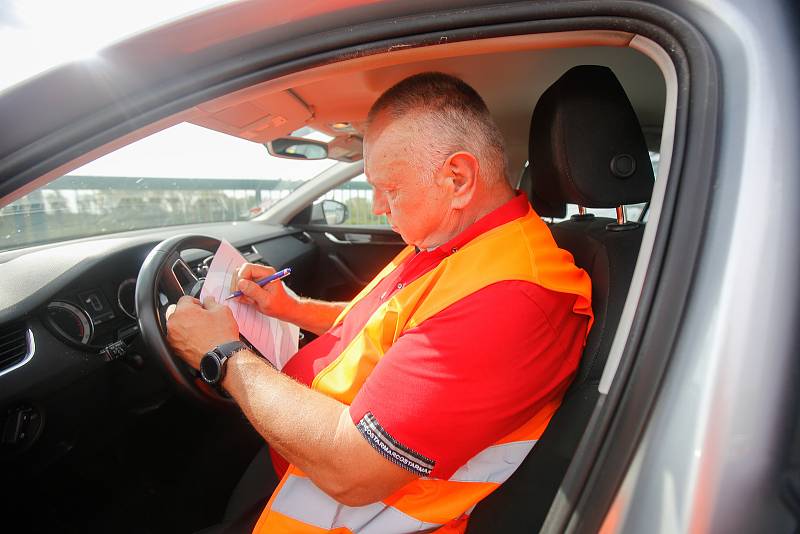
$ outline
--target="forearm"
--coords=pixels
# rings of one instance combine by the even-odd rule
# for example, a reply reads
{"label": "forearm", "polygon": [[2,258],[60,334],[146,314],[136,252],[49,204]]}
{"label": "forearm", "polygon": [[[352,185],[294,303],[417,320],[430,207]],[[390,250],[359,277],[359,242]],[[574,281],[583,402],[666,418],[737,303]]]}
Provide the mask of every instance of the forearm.
{"label": "forearm", "polygon": [[[276,370],[262,358],[247,350],[241,350],[227,359],[223,386],[233,397],[256,429],[274,449],[299,468],[322,490],[341,503],[352,506],[359,506],[380,500],[411,480],[412,474],[388,461],[365,440],[350,418],[348,406],[294,381]],[[193,297],[185,296],[167,310],[168,340],[174,351],[195,369],[200,367],[202,355],[211,348],[238,338],[238,327],[230,309],[209,298],[203,305]],[[328,317],[332,317],[336,306],[327,306]],[[334,321],[329,319],[327,327]]]}
{"label": "forearm", "polygon": [[338,302],[329,302],[318,300],[298,297],[296,306],[292,306],[281,319],[295,324],[301,328],[319,335],[330,329],[336,319],[348,303]]}
{"label": "forearm", "polygon": [[347,469],[341,458],[348,458],[347,452],[352,438],[342,431],[343,425],[353,426],[346,405],[300,384],[270,367],[264,360],[249,352],[240,352],[229,360],[223,385],[237,402],[253,426],[269,443],[271,447],[306,474],[321,489],[335,498],[344,501],[352,490],[352,469]]}

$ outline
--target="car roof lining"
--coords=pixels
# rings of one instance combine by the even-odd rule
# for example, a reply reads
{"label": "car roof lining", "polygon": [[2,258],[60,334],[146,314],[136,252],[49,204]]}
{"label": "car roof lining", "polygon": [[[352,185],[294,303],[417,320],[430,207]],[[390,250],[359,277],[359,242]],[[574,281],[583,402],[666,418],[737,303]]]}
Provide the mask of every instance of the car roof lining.
{"label": "car roof lining", "polygon": [[[503,133],[511,169],[521,169],[527,158],[529,116],[541,93],[566,70],[576,65],[589,63],[609,66],[615,71],[633,104],[645,129],[659,131],[663,116],[664,86],[657,66],[644,55],[628,47],[635,34],[620,31],[586,30],[501,37],[408,48],[391,47],[387,52],[338,61],[278,78],[226,95],[196,106],[197,115],[189,122],[258,142],[265,142],[307,125],[332,135],[337,133],[329,127],[334,122],[350,122],[357,131],[362,131],[368,109],[381,93],[398,81],[412,74],[429,70],[443,71],[461,77],[481,94]],[[277,128],[270,123],[277,116],[281,117]],[[228,122],[222,119],[226,115],[234,119]],[[513,171],[510,180],[517,178]]]}

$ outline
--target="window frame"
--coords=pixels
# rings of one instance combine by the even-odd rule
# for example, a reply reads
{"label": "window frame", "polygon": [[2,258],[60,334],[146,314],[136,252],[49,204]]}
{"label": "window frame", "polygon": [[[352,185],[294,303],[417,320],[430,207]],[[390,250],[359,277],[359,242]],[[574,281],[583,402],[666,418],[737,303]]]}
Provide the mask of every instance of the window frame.
{"label": "window frame", "polygon": [[[638,1],[612,1],[597,5],[585,2],[543,2],[441,10],[436,18],[426,14],[407,14],[400,25],[396,16],[382,18],[375,14],[358,24],[337,22],[335,18],[319,17],[308,36],[287,40],[275,46],[260,46],[245,57],[235,50],[191,74],[193,83],[184,83],[187,72],[178,68],[170,80],[145,80],[122,99],[122,105],[105,108],[70,122],[0,159],[0,176],[10,177],[0,182],[0,195],[6,196],[37,186],[90,152],[110,145],[126,135],[140,132],[158,121],[173,120],[190,107],[253,84],[304,69],[391,49],[391,45],[426,46],[441,42],[524,34],[594,29],[632,31],[660,45],[676,68],[678,83],[674,146],[648,271],[616,377],[590,425],[591,435],[581,446],[565,481],[572,500],[558,504],[545,528],[565,527],[570,517],[579,517],[580,528],[599,527],[631,461],[668,366],[691,284],[693,269],[699,257],[714,174],[719,99],[716,64],[707,43],[697,30],[667,10]],[[683,250],[681,258],[666,253],[668,245]]]}

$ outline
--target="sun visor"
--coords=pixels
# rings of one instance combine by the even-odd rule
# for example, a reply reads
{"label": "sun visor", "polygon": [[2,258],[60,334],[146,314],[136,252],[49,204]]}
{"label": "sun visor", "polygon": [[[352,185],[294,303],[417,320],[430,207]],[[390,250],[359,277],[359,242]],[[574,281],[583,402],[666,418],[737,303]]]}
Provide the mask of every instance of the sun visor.
{"label": "sun visor", "polygon": [[190,121],[194,124],[263,144],[279,137],[287,136],[304,125],[312,119],[314,112],[299,98],[286,90],[239,103],[220,109],[207,105],[197,107],[207,115]]}

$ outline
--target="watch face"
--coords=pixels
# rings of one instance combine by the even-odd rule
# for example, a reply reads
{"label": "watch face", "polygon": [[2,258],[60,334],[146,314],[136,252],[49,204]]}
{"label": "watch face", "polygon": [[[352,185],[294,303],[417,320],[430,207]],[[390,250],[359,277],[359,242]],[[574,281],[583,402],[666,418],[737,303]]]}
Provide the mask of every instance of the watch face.
{"label": "watch face", "polygon": [[201,360],[200,365],[200,369],[203,379],[210,383],[215,383],[219,380],[221,367],[218,357],[212,353],[207,353]]}

